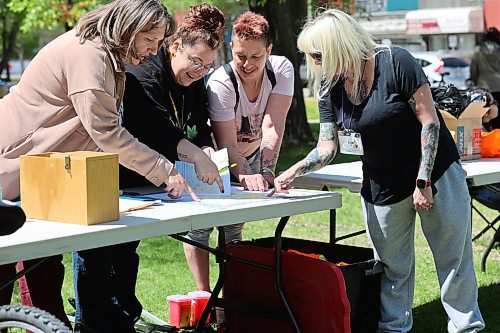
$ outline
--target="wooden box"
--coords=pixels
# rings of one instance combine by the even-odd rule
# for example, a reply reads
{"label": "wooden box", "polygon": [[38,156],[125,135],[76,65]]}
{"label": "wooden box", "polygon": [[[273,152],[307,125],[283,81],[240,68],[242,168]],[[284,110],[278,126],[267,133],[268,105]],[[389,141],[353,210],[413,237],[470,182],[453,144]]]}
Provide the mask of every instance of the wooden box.
{"label": "wooden box", "polygon": [[87,225],[95,224],[119,219],[119,211],[118,154],[86,151],[77,151],[65,153],[46,153],[31,155],[24,155],[20,157],[20,176],[21,204],[28,218],[40,219]]}

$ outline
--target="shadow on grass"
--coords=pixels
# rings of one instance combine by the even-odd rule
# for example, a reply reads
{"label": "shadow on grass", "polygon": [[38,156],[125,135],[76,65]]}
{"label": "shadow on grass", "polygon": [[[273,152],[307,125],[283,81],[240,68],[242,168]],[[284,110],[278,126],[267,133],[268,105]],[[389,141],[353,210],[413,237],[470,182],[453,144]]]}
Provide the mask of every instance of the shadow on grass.
{"label": "shadow on grass", "polygon": [[[436,300],[429,303],[424,304],[413,309],[414,323],[411,333],[423,333],[425,332],[446,333],[446,323],[447,317],[442,307],[440,300]],[[486,328],[480,333],[500,333],[500,284],[493,284],[491,285],[479,288],[479,306],[484,319],[486,323]]]}

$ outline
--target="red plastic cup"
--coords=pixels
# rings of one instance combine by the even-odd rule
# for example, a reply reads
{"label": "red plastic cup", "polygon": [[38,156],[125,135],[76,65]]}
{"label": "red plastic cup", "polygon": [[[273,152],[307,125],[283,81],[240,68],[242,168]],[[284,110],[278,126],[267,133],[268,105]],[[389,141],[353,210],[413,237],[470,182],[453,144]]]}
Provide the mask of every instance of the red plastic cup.
{"label": "red plastic cup", "polygon": [[[211,295],[211,293],[206,291],[196,291],[192,292],[189,292],[188,295],[191,299],[191,308],[190,325],[195,326],[197,325],[206,306]],[[210,314],[206,320],[205,324],[209,324],[210,320]]]}
{"label": "red plastic cup", "polygon": [[169,302],[169,313],[170,325],[179,328],[186,328],[190,326],[191,308],[191,304],[192,300],[191,297],[183,295],[172,295],[166,297]]}

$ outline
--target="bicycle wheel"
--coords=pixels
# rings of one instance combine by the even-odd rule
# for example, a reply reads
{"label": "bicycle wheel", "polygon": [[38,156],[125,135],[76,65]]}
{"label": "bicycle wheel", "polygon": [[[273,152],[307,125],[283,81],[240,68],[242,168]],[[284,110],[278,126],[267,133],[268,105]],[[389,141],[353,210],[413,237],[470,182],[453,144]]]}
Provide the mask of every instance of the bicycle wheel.
{"label": "bicycle wheel", "polygon": [[43,310],[33,307],[17,305],[5,305],[0,307],[0,330],[7,330],[8,333],[14,333],[30,331],[34,333],[71,333],[72,331],[62,322],[54,316]]}

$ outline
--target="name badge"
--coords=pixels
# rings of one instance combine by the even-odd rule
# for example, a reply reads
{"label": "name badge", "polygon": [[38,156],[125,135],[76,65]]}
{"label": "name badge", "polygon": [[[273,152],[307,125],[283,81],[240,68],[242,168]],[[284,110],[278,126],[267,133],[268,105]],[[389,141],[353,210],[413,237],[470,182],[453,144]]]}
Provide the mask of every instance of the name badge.
{"label": "name badge", "polygon": [[338,132],[339,138],[340,152],[344,154],[355,155],[364,155],[364,152],[360,133],[352,131],[345,130]]}

